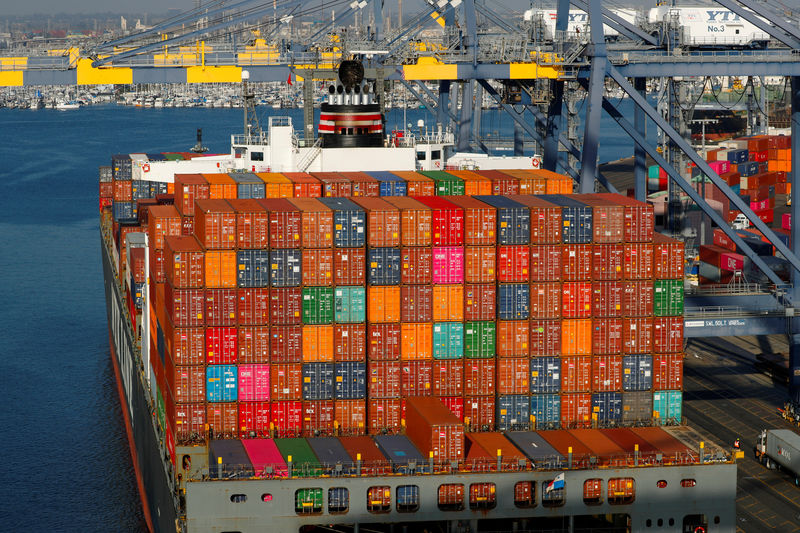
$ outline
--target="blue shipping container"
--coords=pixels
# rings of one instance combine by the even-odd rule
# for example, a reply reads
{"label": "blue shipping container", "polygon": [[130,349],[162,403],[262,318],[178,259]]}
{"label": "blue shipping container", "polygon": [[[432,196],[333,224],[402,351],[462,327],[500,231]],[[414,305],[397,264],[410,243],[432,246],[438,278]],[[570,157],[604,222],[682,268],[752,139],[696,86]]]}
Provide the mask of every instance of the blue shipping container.
{"label": "blue shipping container", "polygon": [[333,399],[334,367],[334,363],[304,363],[302,366],[302,375],[303,381],[302,388],[303,400],[311,401],[316,400],[328,400]]}
{"label": "blue shipping container", "polygon": [[418,507],[420,503],[419,494],[419,487],[416,485],[399,485],[396,490],[397,503],[398,509],[406,508],[407,509],[414,509]]}
{"label": "blue shipping container", "polygon": [[358,323],[365,322],[366,310],[366,291],[364,287],[360,286],[341,286],[334,289],[334,320],[338,323]]}
{"label": "blue shipping container", "polygon": [[652,387],[652,356],[647,354],[638,354],[634,355],[627,355],[623,356],[623,374],[622,378],[623,390],[628,391],[637,391],[650,390]]}
{"label": "blue shipping container", "polygon": [[497,243],[501,245],[516,245],[529,244],[530,240],[530,213],[528,207],[510,199],[502,196],[476,195],[475,198],[496,208],[497,212]]}
{"label": "blue shipping container", "polygon": [[395,472],[404,473],[408,473],[413,466],[415,472],[424,472],[429,470],[428,461],[405,435],[376,435],[373,439],[381,452],[392,465]]}
{"label": "blue shipping container", "polygon": [[622,395],[618,392],[600,392],[592,394],[592,413],[597,415],[598,422],[601,424],[607,424],[613,422],[620,422],[622,415]]}
{"label": "blue shipping container", "polygon": [[168,185],[166,182],[154,181],[150,181],[150,197],[154,198],[158,195],[164,194],[168,194]]}
{"label": "blue shipping container", "polygon": [[252,199],[265,198],[265,183],[254,174],[248,173],[232,173],[230,175],[237,184],[237,194],[239,199]]}
{"label": "blue shipping container", "polygon": [[739,164],[748,162],[749,158],[749,151],[746,149],[740,149],[736,150],[730,150],[727,155],[727,158],[730,163]]}
{"label": "blue shipping container", "polygon": [[208,402],[230,402],[237,401],[238,395],[238,388],[237,381],[238,373],[236,365],[209,365],[206,370],[207,379],[206,388]]}
{"label": "blue shipping container", "polygon": [[[346,512],[349,508],[349,489],[342,487],[335,487],[328,489],[328,506],[329,512]],[[345,469],[350,473],[355,469],[353,467]]]}
{"label": "blue shipping container", "polygon": [[677,424],[681,423],[682,417],[682,391],[658,391],[653,393],[653,411],[657,413],[661,423],[670,424]]}
{"label": "blue shipping container", "polygon": [[572,244],[591,243],[593,239],[593,212],[591,207],[566,195],[539,195],[540,198],[556,205],[562,206],[562,242],[566,244]]}
{"label": "blue shipping container", "polygon": [[237,439],[213,439],[209,441],[209,474],[211,478],[240,479],[252,477],[255,473],[251,462],[242,442]]}
{"label": "blue shipping container", "polygon": [[379,181],[379,196],[403,196],[407,195],[407,185],[406,181],[391,172],[383,171],[369,171],[367,174]]}
{"label": "blue shipping container", "polygon": [[144,302],[144,298],[143,289],[144,283],[137,283],[131,280],[130,284],[131,286],[131,292],[135,307],[141,310]]}
{"label": "blue shipping container", "polygon": [[528,284],[499,284],[497,291],[498,304],[497,315],[498,320],[527,320],[529,317],[529,293],[530,289]]}
{"label": "blue shipping container", "polygon": [[144,180],[132,180],[132,201],[151,198],[151,182]]}
{"label": "blue shipping container", "polygon": [[559,393],[561,386],[561,379],[560,375],[561,367],[561,360],[557,357],[536,357],[530,359],[530,372],[531,376],[530,383],[530,392],[535,394],[548,393]]}
{"label": "blue shipping container", "polygon": [[242,249],[237,252],[237,286],[243,288],[268,287],[270,279],[270,255],[268,250],[252,249]]}
{"label": "blue shipping container", "polygon": [[458,359],[463,358],[464,350],[464,328],[462,322],[443,322],[433,324],[433,359]]}
{"label": "blue shipping container", "polygon": [[367,269],[368,282],[372,285],[399,285],[401,278],[400,257],[401,253],[399,248],[370,248],[368,251],[367,263],[368,271]]}
{"label": "blue shipping container", "polygon": [[148,161],[166,161],[166,156],[163,155],[165,154],[159,153],[148,153],[146,154]]}
{"label": "blue shipping container", "polygon": [[496,418],[498,431],[510,431],[527,430],[530,426],[530,407],[531,409],[530,397],[526,395],[504,395],[498,397],[497,406],[497,414]]}
{"label": "blue shipping container", "polygon": [[270,265],[270,284],[274,287],[293,287],[300,286],[302,281],[301,264],[301,251],[298,249],[278,249],[269,251]]}
{"label": "blue shipping container", "polygon": [[335,378],[334,391],[335,399],[361,399],[366,398],[366,363],[362,362],[337,362],[334,369]]}
{"label": "blue shipping container", "polygon": [[125,202],[113,201],[112,208],[112,213],[114,220],[118,222],[125,221],[136,220],[138,215],[135,202]]}
{"label": "blue shipping container", "polygon": [[531,415],[535,417],[535,430],[550,429],[556,429],[560,426],[561,408],[561,400],[559,394],[537,394],[531,396],[531,406],[530,411]]}
{"label": "blue shipping container", "polygon": [[346,198],[330,197],[323,197],[317,199],[334,211],[334,246],[338,248],[355,247],[362,247],[365,245],[366,233],[366,212],[356,204]]}

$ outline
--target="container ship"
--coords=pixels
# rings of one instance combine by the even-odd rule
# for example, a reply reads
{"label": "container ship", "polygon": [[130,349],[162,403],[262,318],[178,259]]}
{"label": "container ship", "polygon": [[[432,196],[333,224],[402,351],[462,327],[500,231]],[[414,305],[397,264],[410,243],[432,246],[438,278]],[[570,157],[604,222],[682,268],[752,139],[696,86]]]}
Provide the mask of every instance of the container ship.
{"label": "container ship", "polygon": [[290,119],[271,118],[267,132],[233,136],[229,155],[179,153],[117,155],[100,172],[101,241],[111,353],[145,520],[151,531],[378,530],[478,530],[735,531],[736,458],[702,440],[682,423],[683,323],[683,244],[653,232],[653,207],[612,194],[575,195],[568,177],[532,168],[444,170],[451,141],[442,132],[423,137],[385,135],[373,85],[351,72],[331,85],[321,112],[318,141],[306,146],[296,138]]}

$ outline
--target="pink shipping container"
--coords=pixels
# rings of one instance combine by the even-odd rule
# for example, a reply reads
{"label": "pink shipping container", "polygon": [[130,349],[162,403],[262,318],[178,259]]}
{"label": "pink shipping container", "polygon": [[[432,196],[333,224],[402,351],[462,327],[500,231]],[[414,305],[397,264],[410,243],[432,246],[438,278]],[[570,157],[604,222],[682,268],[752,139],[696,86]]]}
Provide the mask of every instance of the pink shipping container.
{"label": "pink shipping container", "polygon": [[270,303],[270,293],[268,288],[240,288],[235,290],[237,299],[236,310],[239,325],[243,326],[250,325],[263,325],[269,323]]}
{"label": "pink shipping container", "polygon": [[510,196],[511,199],[529,207],[530,217],[530,232],[531,244],[558,244],[562,242],[562,208],[537,197],[528,195],[523,195],[519,196]]}
{"label": "pink shipping container", "polygon": [[265,476],[265,467],[272,467],[272,472],[271,477],[284,478],[288,476],[288,471],[287,466],[280,451],[272,439],[242,439],[242,443],[254,468],[256,477]]}
{"label": "pink shipping container", "polygon": [[238,358],[239,363],[270,363],[270,328],[266,326],[240,326],[238,329],[238,340],[237,344],[239,353]]}
{"label": "pink shipping container", "polygon": [[496,209],[470,196],[448,196],[447,200],[462,208],[464,212],[464,245],[494,245],[496,242]]}
{"label": "pink shipping container", "polygon": [[605,318],[603,319],[595,319],[592,323],[592,353],[597,355],[608,354],[622,354],[623,337],[622,333],[623,327],[623,318]]}
{"label": "pink shipping container", "polygon": [[315,198],[293,198],[288,200],[301,211],[301,224],[302,228],[301,243],[303,248],[330,248],[333,244],[333,210]]}
{"label": "pink shipping container", "polygon": [[274,326],[270,327],[270,333],[271,363],[299,363],[302,359],[302,327],[298,325],[294,326]]}
{"label": "pink shipping container", "polygon": [[402,370],[400,361],[372,361],[368,362],[367,377],[368,394],[370,398],[399,398],[401,395]]}
{"label": "pink shipping container", "polygon": [[270,302],[269,306],[270,314],[270,323],[273,325],[293,325],[301,323],[302,315],[302,294],[300,288],[272,288],[270,291]]}
{"label": "pink shipping container", "polygon": [[616,194],[603,193],[596,196],[607,199],[613,202],[624,206],[624,242],[628,243],[643,242],[652,242],[654,231],[654,222],[655,218],[653,205],[638,201],[634,199]]}
{"label": "pink shipping container", "polygon": [[781,228],[786,230],[790,230],[792,229],[791,222],[791,213],[784,213],[783,215],[782,213],[781,224]]}
{"label": "pink shipping container", "polygon": [[678,353],[683,351],[684,335],[684,322],[682,317],[657,317],[653,319],[653,351],[657,353]]}
{"label": "pink shipping container", "polygon": [[334,359],[336,362],[345,361],[365,361],[366,357],[366,324],[336,324],[333,331],[334,351]]}
{"label": "pink shipping container", "polygon": [[562,298],[562,316],[565,318],[586,318],[592,315],[592,282],[567,282],[562,284],[563,297]]}
{"label": "pink shipping container", "polygon": [[275,436],[280,438],[287,437],[295,437],[299,436],[301,432],[302,402],[293,400],[291,401],[273,401],[271,404],[271,419],[275,432]]}
{"label": "pink shipping container", "polygon": [[430,247],[410,247],[401,249],[401,284],[432,284],[433,258],[432,251]]}
{"label": "pink shipping container", "polygon": [[593,228],[593,242],[602,244],[605,243],[621,243],[624,239],[624,206],[610,200],[593,195],[581,194],[575,196],[575,199],[592,207],[593,218],[592,222]]}
{"label": "pink shipping container", "polygon": [[623,279],[624,251],[624,245],[620,244],[597,244],[592,247],[592,279],[595,281],[618,281]]}
{"label": "pink shipping container", "polygon": [[600,318],[619,317],[623,316],[623,283],[618,281],[596,281],[592,283],[592,316]]}
{"label": "pink shipping container", "polygon": [[463,209],[441,197],[433,196],[435,197],[415,197],[414,199],[431,208],[432,212],[432,244],[435,246],[459,246],[464,244],[464,214]]}
{"label": "pink shipping container", "polygon": [[730,163],[726,159],[721,161],[713,161],[708,163],[709,166],[715,173],[720,174],[726,173],[730,171]]}
{"label": "pink shipping container", "polygon": [[530,252],[530,247],[526,245],[518,246],[497,246],[497,280],[500,282],[527,282],[529,278]]}
{"label": "pink shipping container", "polygon": [[620,391],[622,388],[622,379],[623,367],[622,356],[609,355],[592,356],[592,392],[599,392]]}
{"label": "pink shipping container", "polygon": [[623,352],[626,354],[638,354],[651,352],[653,348],[653,318],[649,317],[643,318],[627,318],[623,319]]}
{"label": "pink shipping container", "polygon": [[592,245],[578,244],[566,244],[562,246],[562,281],[587,281],[591,280],[592,268]]}
{"label": "pink shipping container", "polygon": [[572,356],[561,358],[561,390],[564,392],[589,392],[591,389],[592,373],[592,358],[587,356]]}
{"label": "pink shipping container", "polygon": [[556,282],[544,282],[540,283],[532,283],[530,286],[530,317],[534,319],[560,318],[562,314],[562,287],[560,283]]}
{"label": "pink shipping container", "polygon": [[[659,279],[678,279],[683,278],[684,272],[684,243],[680,241],[667,237],[659,233],[655,233],[653,241],[654,254],[653,263],[654,278]],[[714,233],[716,239],[717,229]]]}
{"label": "pink shipping container", "polygon": [[433,301],[433,288],[429,285],[404,285],[400,287],[401,299],[401,304],[400,308],[401,312],[400,319],[403,322],[430,322],[432,319]]}
{"label": "pink shipping container", "polygon": [[463,247],[448,246],[434,246],[432,250],[433,260],[433,269],[432,276],[434,284],[459,284],[464,282],[464,251]]}
{"label": "pink shipping container", "polygon": [[270,369],[268,364],[240,364],[238,367],[238,400],[241,402],[249,402],[270,401]]}
{"label": "pink shipping container", "polygon": [[468,283],[493,283],[496,279],[496,273],[497,255],[495,246],[468,246],[464,248],[465,262],[465,281]]}
{"label": "pink shipping container", "polygon": [[285,198],[278,198],[274,199],[262,199],[256,200],[269,212],[269,247],[274,249],[297,248],[301,246],[302,224],[302,215],[299,209]]}
{"label": "pink shipping container", "polygon": [[562,322],[559,320],[530,320],[530,356],[557,356],[561,355],[562,343]]}
{"label": "pink shipping container", "polygon": [[385,197],[386,201],[400,209],[401,225],[401,242],[403,246],[430,246],[432,242],[432,210],[426,205],[410,197]]}
{"label": "pink shipping container", "polygon": [[683,385],[683,354],[662,354],[653,356],[653,386],[655,390],[681,390]]}
{"label": "pink shipping container", "polygon": [[489,395],[495,393],[496,368],[495,359],[464,359],[464,394],[467,396]]}
{"label": "pink shipping container", "polygon": [[367,353],[369,361],[399,360],[401,353],[401,331],[400,324],[369,324],[367,328]]}
{"label": "pink shipping container", "polygon": [[371,247],[399,247],[401,243],[400,232],[400,210],[395,206],[380,198],[366,197],[368,198],[351,198],[352,201],[364,209],[366,213],[367,235],[367,245]]}
{"label": "pink shipping container", "polygon": [[466,284],[464,287],[464,321],[490,321],[495,319],[496,314],[495,310],[496,306],[496,285],[491,284]]}
{"label": "pink shipping container", "polygon": [[556,280],[560,279],[562,270],[562,251],[560,245],[532,245],[530,248],[530,281],[534,282]]}
{"label": "pink shipping container", "polygon": [[410,360],[401,362],[401,391],[403,397],[422,396],[429,396],[433,394],[432,379],[433,365],[433,361],[429,360]]}
{"label": "pink shipping container", "polygon": [[206,289],[205,295],[206,326],[232,326],[236,325],[237,319],[237,289]]}
{"label": "pink shipping container", "polygon": [[653,245],[650,243],[642,243],[636,244],[626,243],[624,250],[624,273],[625,279],[651,279],[653,276]]}
{"label": "pink shipping container", "polygon": [[462,359],[454,359],[452,360],[434,360],[432,367],[432,378],[433,394],[437,396],[459,396],[463,394],[463,378],[464,364]]}
{"label": "pink shipping container", "polygon": [[206,364],[233,364],[237,362],[237,329],[234,327],[208,327],[206,330]]}
{"label": "pink shipping container", "polygon": [[271,413],[270,402],[264,401],[262,402],[244,402],[238,404],[239,414],[238,412],[240,436],[241,438],[252,437],[268,437],[270,434],[270,417]]}

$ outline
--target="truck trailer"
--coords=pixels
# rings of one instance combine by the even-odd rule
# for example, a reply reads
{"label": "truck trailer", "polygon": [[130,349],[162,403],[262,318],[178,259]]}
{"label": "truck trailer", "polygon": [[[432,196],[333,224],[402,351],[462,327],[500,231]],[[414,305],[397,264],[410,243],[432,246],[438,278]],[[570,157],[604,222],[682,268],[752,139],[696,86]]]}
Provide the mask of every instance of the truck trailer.
{"label": "truck trailer", "polygon": [[793,477],[795,485],[800,486],[800,436],[791,430],[783,429],[770,429],[761,431],[754,449],[754,453],[757,460],[770,469],[782,469]]}

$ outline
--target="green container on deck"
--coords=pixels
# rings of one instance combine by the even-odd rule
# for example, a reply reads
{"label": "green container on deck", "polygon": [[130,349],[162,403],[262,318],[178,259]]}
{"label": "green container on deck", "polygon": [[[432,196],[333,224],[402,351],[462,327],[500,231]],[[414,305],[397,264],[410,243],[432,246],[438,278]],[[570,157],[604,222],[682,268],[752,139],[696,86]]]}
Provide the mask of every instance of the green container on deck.
{"label": "green container on deck", "polygon": [[289,456],[292,456],[292,475],[295,477],[310,476],[319,476],[322,472],[321,466],[316,456],[305,438],[276,438],[274,441],[285,461],[289,462]]}
{"label": "green container on deck", "polygon": [[366,291],[364,287],[360,286],[343,286],[334,288],[334,299],[335,321],[338,323],[358,323],[365,322],[366,308]]}
{"label": "green container on deck", "polygon": [[657,165],[652,165],[648,167],[648,178],[653,179],[658,179],[660,176],[660,167]]}
{"label": "green container on deck", "polygon": [[465,185],[463,180],[455,176],[444,171],[421,171],[420,173],[427,177],[432,178],[435,182],[435,194],[439,196],[444,195],[465,195]]}
{"label": "green container on deck", "polygon": [[433,324],[433,359],[458,359],[463,358],[464,352],[464,325],[460,322],[443,322]]}
{"label": "green container on deck", "polygon": [[682,391],[658,391],[653,393],[653,411],[658,414],[660,424],[680,424],[682,420]]}
{"label": "green container on deck", "polygon": [[464,332],[464,354],[466,358],[491,358],[495,356],[496,348],[496,326],[495,322],[481,321],[465,323]]}
{"label": "green container on deck", "polygon": [[156,388],[156,404],[157,418],[159,426],[166,432],[165,404],[163,396],[161,390],[154,384]]}
{"label": "green container on deck", "polygon": [[681,278],[677,280],[656,280],[654,283],[654,315],[659,317],[668,316],[682,316],[684,311],[684,282]]}
{"label": "green container on deck", "polygon": [[298,489],[295,493],[295,510],[297,514],[316,514],[322,512],[323,500],[323,489],[319,488],[307,488],[303,489]]}
{"label": "green container on deck", "polygon": [[164,156],[168,161],[179,161],[184,160],[184,156],[182,154],[176,153],[165,153]]}
{"label": "green container on deck", "polygon": [[306,287],[302,289],[302,320],[304,324],[329,324],[333,322],[334,315],[333,311],[334,303],[334,289],[331,287]]}

